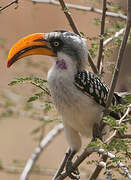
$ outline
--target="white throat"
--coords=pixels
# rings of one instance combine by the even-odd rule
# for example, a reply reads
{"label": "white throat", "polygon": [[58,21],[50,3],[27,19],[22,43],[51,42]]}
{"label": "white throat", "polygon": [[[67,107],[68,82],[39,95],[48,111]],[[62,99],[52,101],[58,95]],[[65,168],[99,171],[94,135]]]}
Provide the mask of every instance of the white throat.
{"label": "white throat", "polygon": [[73,61],[75,60],[72,60],[69,56],[64,54],[65,53],[58,53],[58,57],[53,59],[54,61],[52,66],[48,73],[47,79],[50,87],[51,84],[54,84],[54,80],[55,82],[60,80],[66,82],[72,82],[74,80],[74,76],[77,72],[77,69],[76,62]]}

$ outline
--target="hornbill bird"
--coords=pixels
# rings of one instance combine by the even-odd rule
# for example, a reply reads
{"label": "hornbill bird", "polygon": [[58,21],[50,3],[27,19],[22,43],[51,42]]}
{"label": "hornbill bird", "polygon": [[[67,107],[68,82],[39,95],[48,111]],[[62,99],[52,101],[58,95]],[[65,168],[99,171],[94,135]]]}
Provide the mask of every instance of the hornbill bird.
{"label": "hornbill bird", "polygon": [[[70,147],[70,153],[66,165],[66,170],[68,174],[73,180],[76,176],[72,173],[70,173],[70,168],[72,164],[72,159],[76,152],[80,149],[81,145],[81,134],[87,137],[91,137],[93,135],[97,136],[97,132],[92,133],[92,131],[94,124],[99,124],[102,118],[105,107],[107,96],[109,90],[105,84],[101,80],[101,79],[94,74],[86,70],[86,66],[88,62],[88,50],[85,39],[71,32],[63,31],[55,31],[47,33],[38,33],[30,35],[18,41],[11,49],[8,56],[8,62],[7,66],[9,67],[16,61],[26,56],[33,55],[43,55],[52,56],[53,64],[51,68],[48,73],[47,79],[49,88],[52,96],[53,101],[57,110],[61,116],[63,121],[65,133],[68,142]],[[121,103],[121,99],[118,95],[114,93],[112,104],[116,104]],[[118,115],[112,113],[113,117]]]}

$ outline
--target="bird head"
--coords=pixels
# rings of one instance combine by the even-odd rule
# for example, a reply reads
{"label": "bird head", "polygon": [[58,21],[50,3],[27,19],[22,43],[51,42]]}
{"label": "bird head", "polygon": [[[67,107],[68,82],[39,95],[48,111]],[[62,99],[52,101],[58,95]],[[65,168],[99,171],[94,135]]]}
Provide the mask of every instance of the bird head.
{"label": "bird head", "polygon": [[81,66],[85,65],[87,62],[88,56],[88,52],[86,44],[85,39],[71,32],[63,31],[53,31],[55,32],[43,33],[38,33],[30,35],[19,40],[11,49],[8,56],[8,62],[7,67],[10,67],[13,63],[22,58],[26,56],[33,55],[45,55],[55,57],[59,59],[59,56],[66,56],[77,64],[78,64]]}

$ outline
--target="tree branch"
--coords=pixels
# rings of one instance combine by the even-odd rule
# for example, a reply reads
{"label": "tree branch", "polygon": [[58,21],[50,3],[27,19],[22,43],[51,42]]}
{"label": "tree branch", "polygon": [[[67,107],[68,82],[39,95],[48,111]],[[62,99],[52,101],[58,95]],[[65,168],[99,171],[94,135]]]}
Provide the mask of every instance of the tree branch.
{"label": "tree branch", "polygon": [[[120,125],[129,113],[131,109],[131,104],[130,104],[127,109],[125,113],[121,118],[118,123],[118,126],[120,126]],[[115,137],[118,131],[119,130],[115,130],[113,134],[107,139],[106,139],[104,143],[106,143],[110,141],[113,137]]]}
{"label": "tree branch", "polygon": [[116,137],[123,139],[130,139],[131,138],[131,134],[127,134],[121,135],[119,134],[114,137],[118,138]]}
{"label": "tree branch", "polygon": [[103,49],[104,51],[103,46],[104,36],[105,22],[106,14],[107,6],[106,8],[107,1],[105,0],[103,0],[103,11],[101,21],[101,28],[100,37],[99,50],[97,64],[97,68],[99,72],[100,75],[102,72],[102,68],[103,68],[102,64],[103,58]]}
{"label": "tree branch", "polygon": [[126,28],[122,28],[122,29],[114,34],[114,35],[107,39],[103,42],[103,46],[105,46],[114,39],[118,37],[124,33],[125,29]]}
{"label": "tree branch", "polygon": [[[103,11],[102,10],[97,8],[84,6],[72,4],[66,3],[66,7],[73,9],[85,11],[91,11],[97,13],[102,14]],[[37,3],[44,3],[51,4],[59,6],[60,5],[59,2],[58,2],[55,0],[32,0],[32,2]],[[106,15],[109,16],[117,18],[126,19],[127,19],[127,16],[124,15],[119,13],[109,12],[107,10]]]}
{"label": "tree branch", "polygon": [[39,145],[32,154],[28,160],[22,173],[20,177],[20,180],[27,180],[30,172],[34,164],[38,158],[45,147],[47,147],[47,146],[58,133],[60,133],[63,128],[63,124],[59,124],[55,126],[46,136],[40,143]]}
{"label": "tree branch", "polygon": [[9,3],[3,7],[0,8],[0,12],[2,12],[2,11],[10,6],[12,6],[14,4],[18,4],[18,0],[13,0],[13,1]]}
{"label": "tree branch", "polygon": [[31,82],[31,84],[36,85],[34,86],[38,87],[44,91],[47,95],[51,96],[50,92],[44,88],[42,87],[38,84],[34,82]]}
{"label": "tree branch", "polygon": [[69,148],[64,158],[60,164],[60,165],[56,173],[55,172],[55,177],[54,175],[53,179],[54,180],[59,176],[60,176],[63,171],[67,161],[69,154],[70,150]]}
{"label": "tree branch", "polygon": [[[116,65],[114,72],[114,73],[110,87],[110,90],[109,91],[106,105],[105,114],[108,112],[108,109],[112,101],[113,96],[115,88],[118,78],[122,62],[122,60],[127,41],[130,31],[131,25],[131,1],[129,0],[128,1],[128,17],[127,19],[126,28],[123,40],[118,54],[118,57]],[[99,166],[97,166],[93,174],[95,174],[93,175],[97,174],[96,178],[98,176],[102,169],[102,167],[100,170]],[[116,36],[123,32],[124,30],[124,29],[120,31],[119,30],[119,34],[115,34]],[[107,41],[106,40],[104,45],[106,45],[109,41],[110,40],[112,40],[113,36],[112,38]],[[91,180],[90,178],[89,180]]]}
{"label": "tree branch", "polygon": [[107,177],[108,180],[112,180],[112,175],[109,169],[107,169],[107,166],[105,162],[101,161],[100,163],[99,161],[99,166],[101,166],[101,167],[106,169],[106,173]]}
{"label": "tree branch", "polygon": [[[107,157],[111,159],[116,158],[116,156],[109,152],[107,152],[103,149],[93,148],[86,148],[82,154],[78,157],[72,165],[71,172],[79,166],[87,157],[88,156],[94,152],[98,152],[97,153],[102,155],[103,156]],[[118,160],[119,161],[116,161],[117,166],[122,169],[122,170],[126,176],[130,179],[131,179],[131,175],[129,171],[125,165]],[[66,172],[62,174],[55,179],[56,180],[61,180],[65,179],[68,175]],[[101,167],[103,168],[102,165]]]}
{"label": "tree branch", "polygon": [[121,67],[122,62],[125,49],[127,42],[128,37],[130,32],[131,24],[131,1],[129,0],[128,1],[128,16],[127,20],[125,33],[121,45],[118,55],[117,61],[114,72],[110,87],[107,100],[106,106],[105,113],[107,113],[108,109],[111,104],[115,88],[118,78]]}
{"label": "tree branch", "polygon": [[131,122],[131,118],[126,118],[128,119],[124,119],[122,122],[124,123]]}
{"label": "tree branch", "polygon": [[[98,177],[100,173],[103,168],[103,167],[98,164],[98,166],[96,166],[96,167],[91,175],[90,174],[89,180],[93,180],[97,178]],[[107,155],[103,155],[100,160],[100,162],[103,161],[105,163],[107,161],[108,157]]]}
{"label": "tree branch", "polygon": [[70,12],[69,11],[69,10],[66,5],[64,1],[65,0],[59,0],[61,6],[63,11],[64,11],[65,14],[67,19],[69,22],[71,27],[74,32],[75,33],[79,35],[80,37],[81,35],[77,27],[76,26],[76,25],[72,17]]}

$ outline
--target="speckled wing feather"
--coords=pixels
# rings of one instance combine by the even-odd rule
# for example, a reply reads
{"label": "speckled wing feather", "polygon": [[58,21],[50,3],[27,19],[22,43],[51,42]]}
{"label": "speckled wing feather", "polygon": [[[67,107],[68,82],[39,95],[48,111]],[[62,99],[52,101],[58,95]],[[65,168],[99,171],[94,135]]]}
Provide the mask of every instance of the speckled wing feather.
{"label": "speckled wing feather", "polygon": [[[87,95],[88,96],[89,96],[96,101],[96,103],[105,107],[108,93],[109,89],[107,87],[101,80],[101,79],[92,73],[84,70],[80,72],[78,72],[75,76],[75,81],[74,83],[76,87],[82,91],[83,91],[83,93]],[[112,105],[118,104],[119,98],[117,97],[118,95],[114,93],[114,96],[112,101]]]}

